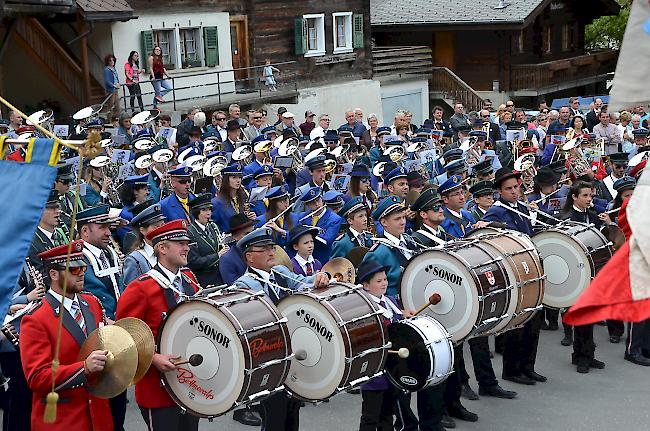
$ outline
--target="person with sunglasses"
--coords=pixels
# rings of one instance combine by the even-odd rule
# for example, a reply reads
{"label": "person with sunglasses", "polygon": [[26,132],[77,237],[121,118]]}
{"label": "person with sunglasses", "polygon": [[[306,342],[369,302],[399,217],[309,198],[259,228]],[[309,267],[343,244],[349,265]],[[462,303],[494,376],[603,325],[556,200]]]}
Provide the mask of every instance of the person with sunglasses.
{"label": "person with sunglasses", "polygon": [[[23,317],[21,323],[21,359],[29,389],[33,392],[31,418],[31,429],[113,431],[113,422],[109,400],[98,398],[91,394],[86,387],[88,376],[102,371],[107,361],[108,350],[95,350],[83,358],[79,358],[81,347],[89,334],[99,326],[108,323],[104,316],[102,305],[96,297],[88,293],[82,293],[87,265],[84,261],[84,242],[79,240],[70,245],[62,245],[39,254],[47,270],[49,289],[42,301]],[[54,387],[59,396],[58,413],[53,424],[44,424],[46,405],[44,401]],[[52,341],[58,338],[60,313],[64,314],[58,360],[58,371],[54,383],[51,367],[54,359]],[[66,271],[66,261],[70,249],[69,267]]]}
{"label": "person with sunglasses", "polygon": [[189,201],[195,197],[190,191],[192,174],[192,168],[185,166],[178,166],[168,172],[172,189],[172,193],[167,197],[160,201],[161,209],[166,221],[181,219],[191,222],[192,218],[189,207]]}

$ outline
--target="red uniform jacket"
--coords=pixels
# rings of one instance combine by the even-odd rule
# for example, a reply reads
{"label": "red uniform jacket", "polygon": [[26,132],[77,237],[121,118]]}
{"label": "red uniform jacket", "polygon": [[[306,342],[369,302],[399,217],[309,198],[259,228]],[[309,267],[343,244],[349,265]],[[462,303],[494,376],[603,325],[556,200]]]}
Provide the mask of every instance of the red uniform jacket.
{"label": "red uniform jacket", "polygon": [[[23,317],[21,322],[20,341],[21,360],[27,383],[33,394],[31,424],[32,431],[68,431],[72,430],[113,431],[112,417],[108,400],[100,399],[90,395],[84,386],[86,379],[84,372],[84,362],[77,359],[82,344],[86,337],[83,331],[73,318],[49,292],[38,307]],[[46,425],[43,421],[46,395],[52,390],[52,379],[51,364],[53,360],[56,343],[59,313],[62,309],[64,313],[59,357],[60,365],[57,372],[55,389],[58,395],[56,423]],[[97,328],[99,322],[103,322],[103,310],[98,300],[91,294],[77,294],[88,334]]]}
{"label": "red uniform jacket", "polygon": [[11,160],[17,162],[24,162],[25,158],[21,149],[16,150],[6,157],[7,160]]}
{"label": "red uniform jacket", "polygon": [[[167,313],[175,304],[174,295],[172,289],[163,289],[152,277],[145,273],[129,284],[120,297],[117,305],[116,318],[135,317],[144,321],[151,329],[155,339],[157,340],[160,326],[163,319],[163,313]],[[160,408],[177,406],[171,398],[161,384],[161,376],[159,371],[152,365],[146,374],[136,385],[135,393],[137,404],[143,408]],[[183,282],[186,290],[195,292],[199,289],[195,276],[189,269],[183,268],[182,273],[189,277],[193,283]],[[158,264],[153,269],[159,269]]]}

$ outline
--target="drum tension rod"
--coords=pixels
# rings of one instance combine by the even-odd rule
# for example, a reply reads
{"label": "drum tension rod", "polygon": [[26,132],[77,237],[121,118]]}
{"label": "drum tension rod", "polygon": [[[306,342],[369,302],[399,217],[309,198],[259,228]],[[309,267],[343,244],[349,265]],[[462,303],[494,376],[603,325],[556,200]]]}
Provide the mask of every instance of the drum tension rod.
{"label": "drum tension rod", "polygon": [[514,313],[513,317],[517,317],[523,314],[530,312],[538,311],[542,309],[543,309],[543,305],[540,305],[536,307],[531,307],[522,309],[520,312],[516,313]]}
{"label": "drum tension rod", "polygon": [[536,251],[538,249],[534,248],[524,248],[519,251],[511,253],[504,253],[503,256],[507,258],[507,257],[511,257],[514,256],[528,252]]}
{"label": "drum tension rod", "polygon": [[593,248],[588,247],[588,251],[592,253],[599,250],[606,248],[612,247],[613,246],[613,242],[610,241],[604,245],[601,246],[596,248],[591,249]]}
{"label": "drum tension rod", "polygon": [[499,289],[478,297],[479,301],[482,301],[488,298],[505,292],[513,289],[515,287],[511,286],[509,286],[502,289]]}
{"label": "drum tension rod", "polygon": [[504,315],[487,319],[479,324],[480,325],[475,325],[474,328],[475,330],[487,325],[497,322],[505,318],[506,318],[510,316],[508,314],[504,314]]}
{"label": "drum tension rod", "polygon": [[322,296],[318,295],[318,301],[320,302],[327,301],[338,298],[339,297],[345,296],[353,292],[359,288],[355,286],[355,288],[325,296]]}
{"label": "drum tension rod", "polygon": [[389,343],[383,345],[383,346],[375,348],[365,350],[356,355],[352,357],[346,357],[345,360],[348,363],[350,363],[357,359],[367,355],[370,354],[378,352],[389,348],[393,346],[392,345],[389,341]]}
{"label": "drum tension rod", "polygon": [[545,280],[547,277],[546,275],[542,275],[544,276],[539,277],[524,281],[518,284],[518,286],[524,286],[528,284],[535,283],[539,281]]}
{"label": "drum tension rod", "polygon": [[266,362],[262,364],[257,367],[250,369],[245,369],[244,371],[246,375],[250,375],[255,372],[262,369],[266,368],[270,366],[276,365],[289,360],[293,358],[294,354],[292,352],[292,354],[283,358],[278,359]]}
{"label": "drum tension rod", "polygon": [[372,313],[371,313],[361,316],[345,321],[339,322],[338,325],[339,327],[343,327],[351,323],[354,323],[361,320],[371,317],[381,315],[383,314],[383,311],[377,311]]}
{"label": "drum tension rod", "polygon": [[486,262],[472,266],[470,266],[470,269],[476,269],[494,263],[500,262],[504,259],[502,258],[504,257],[500,256],[496,258]]}
{"label": "drum tension rod", "polygon": [[238,335],[240,336],[253,332],[280,324],[287,323],[288,319],[285,317],[281,319],[280,320],[271,322],[251,328],[246,330],[242,329],[237,331]]}

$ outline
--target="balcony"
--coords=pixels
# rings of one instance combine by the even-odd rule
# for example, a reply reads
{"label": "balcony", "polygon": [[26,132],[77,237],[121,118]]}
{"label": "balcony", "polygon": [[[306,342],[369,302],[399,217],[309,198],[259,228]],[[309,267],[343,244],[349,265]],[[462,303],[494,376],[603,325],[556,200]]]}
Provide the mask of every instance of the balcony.
{"label": "balcony", "polygon": [[607,75],[615,71],[619,51],[604,50],[575,57],[548,62],[532,64],[516,64],[511,66],[510,91],[514,92],[513,96],[535,96],[602,81],[606,79]]}
{"label": "balcony", "polygon": [[427,75],[431,73],[432,63],[432,53],[430,47],[422,46],[391,46],[389,47],[374,47],[372,51],[373,59],[373,75],[377,77],[393,75],[404,75],[423,74]]}

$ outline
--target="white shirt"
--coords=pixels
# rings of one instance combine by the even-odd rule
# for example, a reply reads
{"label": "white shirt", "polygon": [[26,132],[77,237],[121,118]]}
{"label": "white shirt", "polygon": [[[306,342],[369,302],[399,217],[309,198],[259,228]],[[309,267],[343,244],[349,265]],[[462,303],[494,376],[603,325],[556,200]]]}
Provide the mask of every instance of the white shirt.
{"label": "white shirt", "polygon": [[[75,293],[74,298],[69,298],[67,297],[63,298],[63,304],[65,309],[74,317],[73,313],[72,312],[72,304],[75,303],[80,310],[80,305],[76,294]],[[60,304],[62,297],[62,296],[56,292],[51,289],[48,291]]]}
{"label": "white shirt", "polygon": [[195,219],[195,223],[204,233],[206,229],[206,226],[202,224],[196,220]]}
{"label": "white shirt", "polygon": [[586,211],[586,209],[583,210],[579,208],[574,205],[573,204],[573,209],[578,212],[581,213],[585,213]]}
{"label": "white shirt", "polygon": [[445,208],[454,216],[462,219],[463,217],[461,213],[450,209],[451,208],[447,207]]}
{"label": "white shirt", "polygon": [[[356,231],[356,230],[351,227],[350,226],[349,230],[352,234],[355,239],[359,242],[359,238],[361,235],[361,233]],[[365,244],[365,240],[364,238],[364,242]]]}
{"label": "white shirt", "polygon": [[227,131],[226,129],[221,127],[222,126],[217,126],[217,130],[220,135],[222,142],[224,142],[227,138]]}
{"label": "white shirt", "polygon": [[52,241],[53,232],[50,232],[40,226],[38,226],[38,229],[45,234],[50,241]]}
{"label": "white shirt", "polygon": [[142,250],[142,254],[147,260],[151,266],[152,267],[156,265],[157,261],[157,259],[155,255],[154,256],[154,251],[153,247],[145,242]]}
{"label": "white shirt", "polygon": [[613,186],[614,182],[618,180],[619,178],[614,177],[612,173],[611,172],[608,176],[603,179],[603,184],[606,186],[612,197],[612,199],[615,199],[618,193],[614,188]]}
{"label": "white shirt", "polygon": [[[401,311],[395,306],[391,300],[384,295],[380,297],[370,294],[370,298],[376,303],[382,314],[386,319],[392,319],[395,314],[402,315]],[[381,304],[382,300],[384,303],[384,305]]]}
{"label": "white shirt", "polygon": [[177,278],[181,278],[181,273],[180,269],[176,272],[178,273],[173,273],[166,268],[161,264],[157,266],[163,271],[161,271],[164,276],[173,284],[174,282]]}
{"label": "white shirt", "polygon": [[310,133],[310,139],[313,140],[319,137],[323,137],[325,134],[326,130],[324,129],[320,126],[316,126]]}
{"label": "white shirt", "polygon": [[313,255],[308,256],[306,260],[299,255],[299,254],[295,254],[295,259],[298,263],[306,275],[307,273],[307,265],[308,263],[312,265],[312,270],[313,274],[315,272]]}
{"label": "white shirt", "polygon": [[[84,242],[84,247],[95,257],[97,262],[99,266],[102,266],[100,269],[106,269],[110,266],[110,262],[108,258],[108,253],[101,249],[85,241]],[[101,258],[102,254],[105,258],[105,261],[108,265],[108,267],[103,267],[102,259]]]}
{"label": "white shirt", "polygon": [[398,238],[389,233],[385,231],[384,230],[384,235],[390,242],[399,247],[398,250],[408,259],[412,258],[412,253],[403,248],[406,243],[405,239],[404,238],[401,234],[399,238]]}

